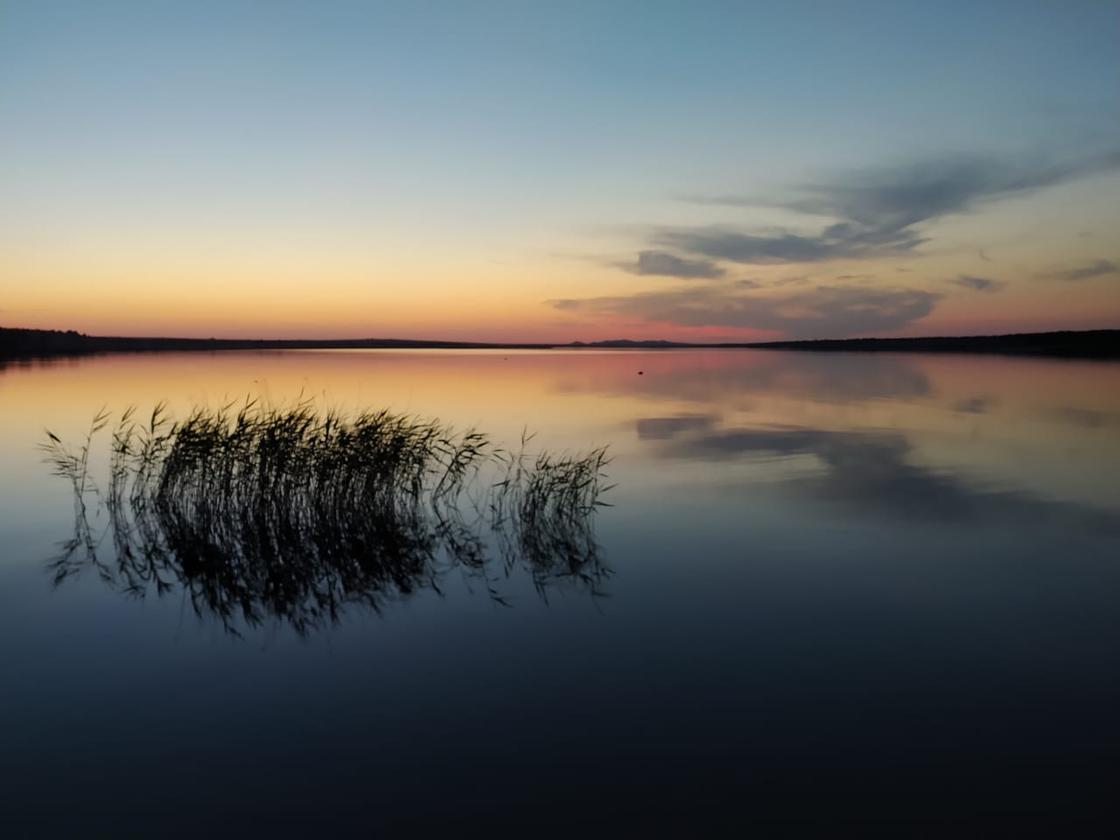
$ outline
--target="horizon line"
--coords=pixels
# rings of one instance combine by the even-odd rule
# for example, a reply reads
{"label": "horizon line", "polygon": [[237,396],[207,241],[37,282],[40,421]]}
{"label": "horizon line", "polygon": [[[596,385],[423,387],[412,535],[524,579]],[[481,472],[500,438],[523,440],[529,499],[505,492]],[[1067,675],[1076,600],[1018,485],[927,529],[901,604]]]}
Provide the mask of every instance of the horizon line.
{"label": "horizon line", "polygon": [[313,349],[565,349],[723,349],[884,350],[940,352],[978,352],[1120,358],[1120,328],[948,336],[820,338],[814,339],[786,339],[746,342],[690,342],[661,339],[608,339],[562,342],[501,342],[387,338],[309,339],[229,338],[192,338],[169,336],[95,336],[72,330],[49,330],[34,328],[0,327],[0,355],[20,356],[73,355],[105,352],[130,352]]}

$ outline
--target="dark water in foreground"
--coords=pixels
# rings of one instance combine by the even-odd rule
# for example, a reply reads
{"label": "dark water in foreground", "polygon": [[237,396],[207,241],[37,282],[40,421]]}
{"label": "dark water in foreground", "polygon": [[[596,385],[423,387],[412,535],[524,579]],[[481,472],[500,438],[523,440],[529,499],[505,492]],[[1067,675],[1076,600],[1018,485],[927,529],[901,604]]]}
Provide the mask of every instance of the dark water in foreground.
{"label": "dark water in foreground", "polygon": [[[1024,359],[729,351],[490,353],[364,351],[119,356],[0,369],[0,819],[9,834],[146,835],[451,829],[467,833],[689,829],[764,820],[826,825],[837,820],[1041,825],[1102,818],[1114,795],[1120,748],[1120,365]],[[302,392],[345,407],[386,407],[481,430],[513,444],[527,427],[543,448],[574,451],[609,444],[611,490],[594,526],[602,557],[611,570],[599,596],[575,585],[538,593],[530,577],[514,573],[500,582],[504,607],[462,575],[369,610],[356,605],[303,636],[276,618],[232,633],[211,615],[196,613],[180,588],[130,598],[88,571],[53,587],[47,565],[74,527],[70,488],[43,465],[35,448],[46,427],[77,440],[97,410],[167,400],[175,413],[253,393],[284,403]]]}

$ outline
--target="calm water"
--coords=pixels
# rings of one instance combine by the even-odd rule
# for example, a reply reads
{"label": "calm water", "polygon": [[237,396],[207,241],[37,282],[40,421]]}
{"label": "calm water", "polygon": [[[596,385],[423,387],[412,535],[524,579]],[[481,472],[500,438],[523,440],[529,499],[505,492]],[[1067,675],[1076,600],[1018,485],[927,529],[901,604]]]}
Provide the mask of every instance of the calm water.
{"label": "calm water", "polygon": [[[1083,818],[1111,801],[1120,753],[1120,365],[982,357],[799,354],[743,351],[490,353],[371,351],[118,356],[0,368],[0,816],[19,833],[306,833],[333,827],[416,829],[444,825],[471,832],[716,824],[723,820],[1061,820]],[[301,636],[277,619],[233,637],[213,616],[195,613],[179,588],[129,598],[90,571],[52,587],[48,564],[74,529],[71,490],[45,467],[36,448],[45,428],[78,440],[96,411],[167,400],[175,413],[252,393],[283,403],[302,393],[345,407],[386,407],[482,430],[513,444],[527,428],[539,446],[568,451],[609,444],[611,489],[595,524],[602,557],[612,571],[599,598],[574,585],[539,596],[525,575],[502,580],[503,607],[461,576],[373,611],[354,606],[335,623]]]}

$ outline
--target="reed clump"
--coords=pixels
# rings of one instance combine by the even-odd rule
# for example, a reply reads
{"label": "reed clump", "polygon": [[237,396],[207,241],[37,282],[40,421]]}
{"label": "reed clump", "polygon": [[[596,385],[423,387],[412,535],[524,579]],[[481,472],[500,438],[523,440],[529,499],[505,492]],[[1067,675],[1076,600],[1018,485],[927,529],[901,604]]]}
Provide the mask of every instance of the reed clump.
{"label": "reed clump", "polygon": [[[438,422],[385,411],[369,411],[350,416],[303,401],[288,407],[267,406],[251,399],[237,405],[195,409],[183,420],[173,421],[161,403],[142,422],[132,408],[122,414],[112,433],[108,486],[104,492],[90,478],[89,455],[93,436],[108,425],[109,414],[99,412],[85,441],[74,451],[50,432],[42,448],[55,473],[70,479],[75,492],[75,534],[51,566],[58,582],[92,565],[106,582],[134,595],[183,587],[197,612],[217,615],[231,632],[274,616],[302,632],[338,620],[345,605],[359,602],[373,608],[426,587],[439,591],[441,579],[454,569],[482,582],[493,599],[505,603],[498,582],[521,569],[528,572],[541,595],[559,582],[579,585],[598,595],[607,572],[594,537],[593,518],[605,490],[607,455],[602,447],[581,455],[528,454],[526,437],[517,454],[498,448],[480,431],[459,432]],[[114,557],[106,561],[90,529],[86,497],[96,495],[107,515]]]}

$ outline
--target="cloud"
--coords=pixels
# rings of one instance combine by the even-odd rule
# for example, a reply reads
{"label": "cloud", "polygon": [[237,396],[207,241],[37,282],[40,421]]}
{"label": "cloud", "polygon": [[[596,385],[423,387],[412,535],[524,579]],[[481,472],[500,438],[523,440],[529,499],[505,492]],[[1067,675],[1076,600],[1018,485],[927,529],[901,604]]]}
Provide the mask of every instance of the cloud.
{"label": "cloud", "polygon": [[592,309],[590,305],[595,299],[556,299],[545,302],[549,305],[556,309],[563,311],[578,311]]}
{"label": "cloud", "polygon": [[776,298],[764,298],[738,294],[733,289],[709,286],[642,293],[626,296],[550,301],[551,305],[561,310],[610,315],[687,327],[717,327],[750,328],[777,331],[791,337],[818,338],[874,333],[896,329],[923,318],[930,313],[940,296],[932,292],[895,288],[860,288],[825,286]]}
{"label": "cloud", "polygon": [[644,250],[639,253],[636,263],[615,263],[616,267],[637,275],[665,276],[690,279],[716,279],[724,276],[726,272],[709,259],[686,259],[664,251],[656,250]]}
{"label": "cloud", "polygon": [[1004,282],[988,278],[968,275],[960,275],[956,278],[948,282],[980,292],[992,293],[1000,290],[1006,285]]}
{"label": "cloud", "polygon": [[838,258],[855,258],[907,254],[928,240],[918,227],[945,216],[970,212],[985,203],[1025,194],[1096,173],[1120,168],[1120,150],[1061,158],[1010,159],[978,156],[946,157],[900,165],[857,170],[826,181],[799,185],[788,198],[777,200],[737,196],[691,197],[692,202],[709,205],[773,207],[836,220],[813,235],[783,230],[755,234],[726,228],[673,228],[657,230],[650,236],[653,242],[704,258],[742,263],[814,262]]}
{"label": "cloud", "polygon": [[1064,160],[1012,159],[980,157],[947,157],[908,164],[857,171],[830,182],[802,186],[803,196],[784,205],[802,212],[844,219],[872,230],[898,231],[919,223],[947,215],[972,211],[978,204],[1036,190],[1101,171],[1120,167],[1120,149],[1106,153]]}
{"label": "cloud", "polygon": [[[685,200],[707,205],[769,207],[827,220],[816,230],[777,228],[749,230],[726,225],[655,227],[646,230],[646,249],[639,251],[636,261],[619,265],[633,274],[716,280],[725,277],[727,264],[749,265],[818,263],[839,260],[908,256],[929,240],[928,225],[944,217],[971,212],[991,202],[1024,195],[1079,178],[1120,168],[1120,147],[1099,152],[1029,157],[946,156],[897,165],[871,167],[796,186],[779,199],[732,195],[691,197]],[[882,333],[902,328],[929,315],[942,295],[904,288],[859,288],[825,285],[781,297],[764,298],[745,295],[756,283],[750,279],[614,297],[551,301],[552,306],[566,311],[615,315],[635,320],[689,327],[732,327],[776,331],[792,338],[820,338]],[[1094,264],[1054,275],[1072,281],[1120,271],[1114,263],[1100,259]],[[962,274],[950,282],[979,292],[994,293],[1005,287],[1004,281]],[[979,258],[991,261],[981,248]],[[859,275],[841,275],[851,281]]]}
{"label": "cloud", "polygon": [[1100,259],[1092,263],[1081,267],[1055,273],[1051,275],[1054,279],[1070,282],[1076,282],[1120,272],[1120,266],[1110,260]]}
{"label": "cloud", "polygon": [[865,230],[849,223],[840,223],[827,227],[821,234],[808,236],[786,232],[764,235],[757,235],[719,227],[662,229],[651,234],[651,241],[658,245],[711,259],[747,264],[771,264],[817,262],[833,259],[877,256],[909,252],[926,240],[915,232],[906,230],[884,232]]}

